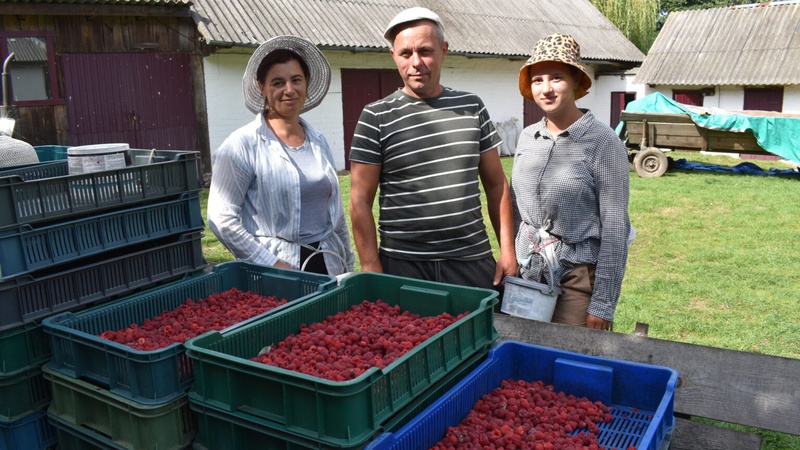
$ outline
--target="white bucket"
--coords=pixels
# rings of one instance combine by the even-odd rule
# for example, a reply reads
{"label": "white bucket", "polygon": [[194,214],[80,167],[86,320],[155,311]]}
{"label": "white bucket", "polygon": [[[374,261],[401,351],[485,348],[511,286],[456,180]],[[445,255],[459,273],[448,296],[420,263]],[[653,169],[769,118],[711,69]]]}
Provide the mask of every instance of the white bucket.
{"label": "white bucket", "polygon": [[128,144],[120,143],[114,143],[110,144],[101,144],[70,147],[67,150],[69,174],[74,174],[89,173],[99,171],[120,169],[126,167],[126,154],[130,147]]}
{"label": "white bucket", "polygon": [[501,309],[503,313],[523,318],[547,322],[551,321],[557,300],[562,291],[557,287],[551,288],[546,284],[531,281],[516,277],[506,277],[503,294]]}

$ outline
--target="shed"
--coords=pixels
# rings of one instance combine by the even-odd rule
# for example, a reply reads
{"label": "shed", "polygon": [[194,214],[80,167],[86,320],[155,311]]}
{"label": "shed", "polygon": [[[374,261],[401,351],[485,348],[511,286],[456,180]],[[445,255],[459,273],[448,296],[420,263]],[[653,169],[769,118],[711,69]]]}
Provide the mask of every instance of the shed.
{"label": "shed", "polygon": [[770,2],[711,9],[671,12],[633,81],[647,86],[646,94],[657,91],[683,104],[730,110],[759,110],[792,113],[800,113],[800,0]]}
{"label": "shed", "polygon": [[118,142],[127,143],[133,148],[202,150],[208,156],[208,139],[202,70],[203,46],[187,0],[52,0],[45,2],[30,0],[0,0],[0,50],[3,60],[13,51],[14,57],[9,62],[9,112],[17,120],[14,136],[35,145],[79,145]]}

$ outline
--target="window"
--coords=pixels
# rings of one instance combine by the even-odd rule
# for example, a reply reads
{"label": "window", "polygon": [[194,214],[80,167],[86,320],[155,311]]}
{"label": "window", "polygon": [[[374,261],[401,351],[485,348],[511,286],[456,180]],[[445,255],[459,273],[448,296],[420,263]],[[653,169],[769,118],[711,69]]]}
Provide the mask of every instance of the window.
{"label": "window", "polygon": [[673,100],[679,103],[692,106],[703,106],[703,90],[673,90]]}
{"label": "window", "polygon": [[[34,33],[0,33],[0,50],[7,78],[2,86],[9,91],[3,93],[3,100],[15,106],[33,106],[57,104],[62,103],[57,87],[53,38],[52,33],[40,32]],[[9,58],[12,52],[14,57]]]}
{"label": "window", "polygon": [[776,88],[744,88],[744,99],[743,110],[756,110],[782,112],[782,105],[784,92],[781,86]]}

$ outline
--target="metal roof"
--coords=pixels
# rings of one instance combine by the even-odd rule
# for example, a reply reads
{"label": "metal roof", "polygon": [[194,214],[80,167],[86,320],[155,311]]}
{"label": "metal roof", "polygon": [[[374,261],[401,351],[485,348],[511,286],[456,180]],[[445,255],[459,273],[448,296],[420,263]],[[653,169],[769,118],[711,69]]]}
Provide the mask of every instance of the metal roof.
{"label": "metal roof", "polygon": [[774,2],[703,10],[674,12],[670,14],[638,72],[634,82],[657,85],[699,86],[732,85],[752,86],[800,84],[800,1]]}
{"label": "metal roof", "polygon": [[645,56],[604,16],[586,0],[193,0],[192,9],[199,14],[196,18],[200,32],[210,44],[221,46],[256,46],[273,35],[290,34],[306,37],[322,48],[381,51],[389,47],[382,37],[385,25],[401,10],[414,6],[425,6],[439,14],[443,21],[451,53],[479,56],[526,58],[538,39],[554,32],[572,34],[581,46],[583,58],[589,60],[625,62],[630,66],[642,62]]}

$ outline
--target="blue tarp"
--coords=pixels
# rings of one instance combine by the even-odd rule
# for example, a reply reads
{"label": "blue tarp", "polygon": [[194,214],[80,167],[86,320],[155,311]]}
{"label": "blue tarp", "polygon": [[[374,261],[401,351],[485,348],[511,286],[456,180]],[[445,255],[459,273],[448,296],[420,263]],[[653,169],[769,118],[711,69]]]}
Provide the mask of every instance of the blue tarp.
{"label": "blue tarp", "polygon": [[[687,114],[699,126],[704,128],[724,131],[743,132],[749,129],[753,133],[760,147],[768,152],[793,162],[800,164],[800,117],[764,116],[745,114],[716,109],[708,109],[686,105],[676,102],[657,92],[640,99],[631,102],[626,105],[625,110],[633,112],[656,112],[682,114]],[[622,123],[617,128],[618,134],[621,129]]]}
{"label": "blue tarp", "polygon": [[772,168],[765,170],[753,163],[749,162],[743,162],[732,167],[709,164],[705,164],[697,162],[689,162],[685,159],[676,159],[674,168],[686,170],[697,170],[719,172],[723,172],[752,175],[773,176],[771,175],[792,176],[800,176],[800,171],[793,169],[778,169]]}

